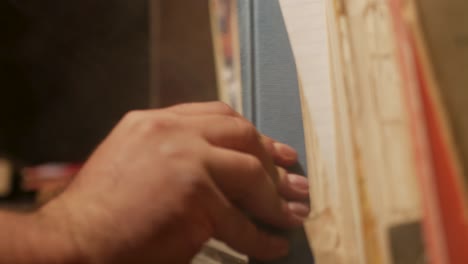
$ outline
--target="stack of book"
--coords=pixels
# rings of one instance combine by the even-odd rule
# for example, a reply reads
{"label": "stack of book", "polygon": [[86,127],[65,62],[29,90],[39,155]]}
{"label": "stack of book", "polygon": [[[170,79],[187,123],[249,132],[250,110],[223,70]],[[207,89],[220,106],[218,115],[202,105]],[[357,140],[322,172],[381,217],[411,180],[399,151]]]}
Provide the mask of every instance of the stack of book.
{"label": "stack of book", "polygon": [[[306,226],[309,242],[318,264],[332,264],[449,263],[468,264],[468,167],[468,39],[468,1],[451,0],[279,0],[296,64],[301,95],[311,191],[312,212]],[[239,108],[240,89],[237,81],[232,86],[226,85],[226,75],[240,78],[236,58],[236,49],[223,52],[220,37],[224,33],[215,24],[213,28],[218,64],[218,76],[221,98]],[[225,74],[227,68],[222,66],[231,65],[233,74]],[[238,42],[234,36],[229,44],[235,47]],[[215,2],[233,3],[237,1],[220,0]]]}
{"label": "stack of book", "polygon": [[318,263],[468,263],[468,170],[468,119],[465,114],[468,108],[468,2],[452,0],[443,1],[427,0],[372,0],[366,1],[280,0],[302,86],[305,123],[310,164],[312,215],[307,224],[309,239]]}

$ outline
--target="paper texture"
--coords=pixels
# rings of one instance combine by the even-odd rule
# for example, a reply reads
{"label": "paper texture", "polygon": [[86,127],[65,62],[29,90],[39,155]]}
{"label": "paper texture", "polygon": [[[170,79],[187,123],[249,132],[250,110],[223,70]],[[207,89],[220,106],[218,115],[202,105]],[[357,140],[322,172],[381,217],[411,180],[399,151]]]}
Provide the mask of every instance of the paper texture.
{"label": "paper texture", "polygon": [[293,52],[296,58],[296,64],[304,91],[304,95],[307,99],[309,111],[314,122],[314,126],[323,156],[325,162],[329,173],[334,175],[335,159],[335,133],[333,107],[331,90],[328,40],[326,21],[325,0],[280,0],[282,11],[285,17],[294,17],[294,19],[285,19],[290,41],[293,48]]}
{"label": "paper texture", "polygon": [[247,264],[248,262],[247,257],[240,254],[234,251],[222,243],[214,240],[210,240],[204,247],[200,253],[192,260],[191,264]]}
{"label": "paper texture", "polygon": [[[395,51],[391,16],[385,0],[351,1],[282,0],[281,3],[303,87],[303,92],[312,129],[308,134],[315,134],[317,148],[307,149],[315,156],[321,157],[324,162],[325,172],[311,171],[311,196],[314,213],[309,234],[318,263],[416,263],[425,257],[421,231],[421,202],[411,139],[411,134],[397,58]],[[335,142],[324,137],[324,125],[328,122],[332,123],[327,128]],[[398,245],[411,249],[412,254],[404,254]],[[322,76],[321,68],[330,68],[326,73],[330,79]],[[328,104],[328,113],[319,107]],[[332,120],[321,121],[324,114]],[[335,166],[329,166],[331,160]]]}

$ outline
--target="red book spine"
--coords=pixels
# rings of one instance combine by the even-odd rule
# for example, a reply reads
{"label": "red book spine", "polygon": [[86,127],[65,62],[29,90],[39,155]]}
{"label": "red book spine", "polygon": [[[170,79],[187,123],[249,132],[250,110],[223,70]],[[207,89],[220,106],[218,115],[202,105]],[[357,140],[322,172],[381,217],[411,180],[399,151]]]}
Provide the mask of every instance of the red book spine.
{"label": "red book spine", "polygon": [[401,69],[405,82],[404,87],[406,94],[416,152],[415,157],[418,163],[418,171],[422,192],[424,212],[424,224],[426,243],[430,263],[439,264],[451,263],[458,264],[468,264],[468,227],[462,190],[458,180],[460,175],[457,169],[457,162],[451,151],[449,143],[444,135],[444,125],[441,114],[438,108],[428,80],[428,71],[422,61],[422,50],[418,50],[414,25],[410,25],[403,17],[403,2],[399,0],[389,0],[389,2],[393,17]]}

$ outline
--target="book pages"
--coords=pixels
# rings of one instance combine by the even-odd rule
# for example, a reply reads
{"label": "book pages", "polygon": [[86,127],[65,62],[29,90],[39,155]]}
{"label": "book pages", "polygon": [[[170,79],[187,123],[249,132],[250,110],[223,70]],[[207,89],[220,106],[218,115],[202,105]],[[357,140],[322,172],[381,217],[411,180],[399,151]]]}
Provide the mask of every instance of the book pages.
{"label": "book pages", "polygon": [[[297,69],[300,75],[304,122],[311,191],[311,219],[306,225],[309,239],[312,245],[317,263],[359,263],[359,226],[353,215],[353,211],[357,205],[357,200],[350,197],[347,193],[355,188],[348,188],[352,182],[339,178],[336,171],[337,164],[336,145],[342,142],[336,142],[335,127],[336,123],[334,109],[331,83],[337,81],[341,83],[342,79],[331,79],[331,72],[341,69],[332,69],[330,63],[328,38],[338,36],[334,34],[328,35],[327,26],[326,2],[322,0],[286,0],[280,2],[296,60]],[[352,251],[346,250],[352,247],[356,249]],[[329,43],[337,43],[335,40]]]}
{"label": "book pages", "polygon": [[323,157],[326,163],[330,174],[335,174],[333,169],[335,166],[335,129],[334,125],[332,92],[330,84],[330,70],[327,24],[325,9],[325,1],[321,0],[286,0],[280,1],[283,15],[286,17],[294,17],[294,19],[285,19],[290,41],[293,47],[293,52],[296,58],[296,65],[300,73],[308,72],[311,74],[301,74],[300,78],[303,88],[304,95],[307,99],[308,103],[308,110],[314,122],[314,128],[321,146],[320,146]]}
{"label": "book pages", "polygon": [[[333,236],[338,236],[334,250],[335,258],[318,258],[318,263],[418,263],[425,258],[421,229],[421,200],[411,139],[411,131],[404,101],[404,96],[394,43],[391,15],[386,1],[381,0],[357,1],[329,1],[328,26],[331,68],[334,121],[336,122],[336,181],[328,181],[332,186],[327,190],[336,190],[326,202],[335,201],[335,208],[330,206],[333,218],[327,220],[336,223]],[[297,42],[307,43],[306,38],[317,32],[312,25],[298,33],[290,25],[302,23],[308,24],[311,19],[299,21],[299,12],[305,12],[298,7],[295,13],[289,11],[295,1],[283,0],[282,5],[301,80],[314,73],[313,69],[303,69],[304,61],[312,59]],[[306,90],[319,89],[303,82],[304,98],[309,101]],[[411,248],[411,254],[405,254],[404,248]],[[317,208],[328,208],[325,203]],[[303,3],[318,2],[312,0]],[[314,120],[314,113],[309,114]],[[311,193],[312,199],[317,194]],[[311,244],[322,244],[318,241]]]}

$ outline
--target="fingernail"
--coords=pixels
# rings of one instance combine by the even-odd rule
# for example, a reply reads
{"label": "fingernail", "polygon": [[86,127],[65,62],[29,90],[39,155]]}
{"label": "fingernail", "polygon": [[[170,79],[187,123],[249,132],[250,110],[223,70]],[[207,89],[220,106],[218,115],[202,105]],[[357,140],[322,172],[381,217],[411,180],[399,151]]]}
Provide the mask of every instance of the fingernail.
{"label": "fingernail", "polygon": [[298,155],[295,149],[285,144],[279,143],[280,142],[275,142],[274,144],[275,150],[276,152],[286,159],[290,160],[294,160],[297,159],[297,155]]}
{"label": "fingernail", "polygon": [[302,203],[294,202],[289,202],[288,205],[289,210],[295,215],[300,218],[303,219],[307,218],[310,212],[310,207],[307,205]]}
{"label": "fingernail", "polygon": [[307,178],[306,177],[295,174],[288,174],[287,176],[292,188],[302,192],[307,191],[308,193],[309,189],[309,183]]}

